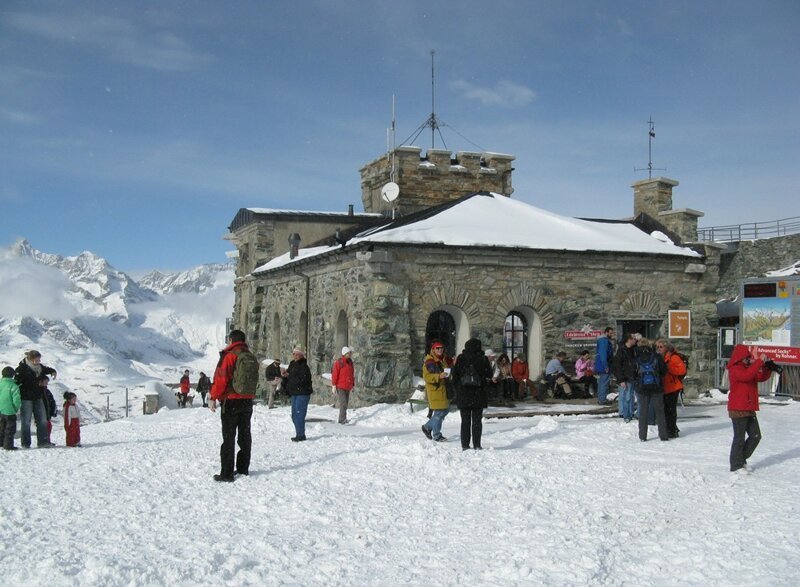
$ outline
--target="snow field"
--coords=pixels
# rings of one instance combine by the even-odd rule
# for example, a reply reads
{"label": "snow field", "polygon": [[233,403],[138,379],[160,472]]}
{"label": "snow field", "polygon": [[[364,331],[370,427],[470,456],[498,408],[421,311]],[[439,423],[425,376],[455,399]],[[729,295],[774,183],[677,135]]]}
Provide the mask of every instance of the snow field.
{"label": "snow field", "polygon": [[257,405],[253,418],[253,457],[250,475],[230,484],[215,483],[221,438],[218,416],[198,407],[86,426],[82,430],[83,449],[65,449],[63,428],[53,428],[57,449],[2,452],[5,490],[0,498],[0,559],[7,584],[22,585],[355,585],[625,585],[796,585],[800,579],[800,524],[792,497],[800,480],[797,464],[800,455],[799,406],[764,404],[759,417],[764,437],[751,462],[755,470],[749,477],[728,473],[727,460],[731,432],[724,406],[714,402],[685,408],[680,415],[681,439],[660,443],[652,426],[649,443],[638,442],[636,422],[626,424],[616,417],[561,416],[484,420],[483,451],[460,451],[458,412],[448,415],[443,430],[450,443],[431,443],[419,431],[426,412],[410,413],[406,405],[381,405],[351,411],[351,425],[339,426],[331,406],[310,406],[306,443],[289,442],[294,434],[287,406],[271,410]]}

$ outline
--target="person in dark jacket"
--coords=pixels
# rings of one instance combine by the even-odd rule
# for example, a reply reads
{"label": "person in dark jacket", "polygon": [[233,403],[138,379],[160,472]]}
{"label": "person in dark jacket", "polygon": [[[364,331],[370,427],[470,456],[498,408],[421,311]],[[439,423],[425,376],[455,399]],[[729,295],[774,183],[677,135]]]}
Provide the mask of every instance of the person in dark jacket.
{"label": "person in dark jacket", "polygon": [[637,342],[633,333],[628,333],[618,348],[613,360],[613,371],[620,390],[618,402],[621,414],[626,423],[632,420],[635,409],[634,405],[637,388]]}
{"label": "person in dark jacket", "polygon": [[[648,432],[648,413],[650,405],[653,405],[655,412],[659,438],[663,441],[668,441],[669,437],[663,405],[663,390],[662,383],[663,377],[667,370],[662,357],[657,353],[648,339],[641,338],[638,343],[635,354],[639,373],[637,381],[636,396],[639,404],[638,409],[639,437],[640,441],[646,441]],[[654,361],[653,369],[656,380],[653,384],[644,381],[643,374],[649,371],[648,367]]]}
{"label": "person in dark jacket", "polygon": [[461,416],[461,440],[462,450],[469,450],[471,441],[474,449],[478,450],[482,449],[481,443],[482,427],[482,411],[488,404],[487,382],[492,378],[492,368],[482,349],[480,339],[472,338],[467,341],[463,351],[457,358],[450,374],[456,389],[456,400]]}
{"label": "person in dark jacket", "polygon": [[48,375],[54,378],[58,375],[56,370],[41,364],[41,353],[36,350],[30,350],[26,354],[24,359],[20,362],[15,374],[15,379],[20,388],[22,404],[20,410],[21,432],[21,444],[23,448],[31,448],[31,415],[34,419],[36,424],[37,446],[42,447],[51,447],[55,445],[48,440],[46,411],[42,389],[39,385],[38,379],[40,375]]}
{"label": "person in dark jacket", "polygon": [[38,379],[39,386],[42,388],[43,400],[45,408],[47,428],[47,436],[48,442],[51,442],[52,424],[52,419],[57,413],[57,406],[54,397],[48,388],[48,384],[50,380],[47,375],[40,375]]}
{"label": "person in dark jacket", "polygon": [[264,376],[269,387],[267,404],[269,409],[274,409],[275,396],[282,383],[280,363],[278,359],[271,359],[263,362],[266,366]]}
{"label": "person in dark jacket", "polygon": [[740,344],[734,347],[727,366],[730,384],[728,395],[728,411],[733,427],[733,437],[729,458],[730,472],[742,471],[748,473],[752,470],[747,463],[747,459],[752,455],[760,441],[761,435],[756,413],[759,409],[759,397],[757,383],[768,379],[772,373],[763,365],[768,358],[763,354],[758,358],[754,357],[747,346]]}
{"label": "person in dark jacket", "polygon": [[301,442],[306,440],[305,429],[305,422],[310,396],[313,392],[311,373],[304,352],[301,348],[297,347],[292,350],[292,360],[286,370],[282,372],[283,384],[286,394],[290,396],[292,409],[291,414],[296,434],[291,440],[295,442]]}
{"label": "person in dark jacket", "polygon": [[200,394],[202,399],[203,407],[208,407],[206,396],[209,392],[211,388],[211,381],[207,375],[203,372],[200,372],[198,382],[196,388]]}
{"label": "person in dark jacket", "polygon": [[[221,420],[223,441],[220,449],[221,471],[213,476],[214,481],[227,482],[234,482],[234,471],[241,475],[249,475],[252,443],[251,422],[255,389],[236,392],[233,386],[235,369],[240,354],[250,353],[244,333],[240,330],[232,330],[228,336],[228,346],[220,352],[220,358],[215,371],[210,394],[209,410],[216,412],[217,401],[221,402]],[[235,442],[238,442],[239,451],[236,455]]]}

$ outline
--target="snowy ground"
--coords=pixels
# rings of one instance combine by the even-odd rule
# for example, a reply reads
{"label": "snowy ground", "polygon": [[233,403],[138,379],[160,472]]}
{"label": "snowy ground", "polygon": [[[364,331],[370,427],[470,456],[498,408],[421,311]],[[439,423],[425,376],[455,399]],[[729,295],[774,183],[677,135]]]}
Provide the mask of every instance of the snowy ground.
{"label": "snowy ground", "polygon": [[460,451],[458,413],[449,414],[443,430],[450,443],[429,442],[420,431],[425,412],[410,413],[407,405],[382,405],[353,411],[350,426],[337,425],[332,407],[310,407],[308,427],[309,442],[294,444],[288,408],[257,408],[253,418],[254,454],[250,477],[239,477],[234,484],[215,484],[220,436],[218,416],[198,407],[85,426],[82,430],[83,448],[65,449],[63,428],[55,427],[56,449],[2,452],[3,489],[0,499],[0,567],[5,585],[407,585],[800,585],[800,522],[796,497],[800,479],[800,404],[771,401],[759,413],[764,438],[751,463],[755,470],[749,477],[729,473],[727,461],[731,430],[724,405],[714,400],[686,407],[680,414],[681,439],[639,443],[635,425],[610,416],[551,416],[484,421],[484,451]]}

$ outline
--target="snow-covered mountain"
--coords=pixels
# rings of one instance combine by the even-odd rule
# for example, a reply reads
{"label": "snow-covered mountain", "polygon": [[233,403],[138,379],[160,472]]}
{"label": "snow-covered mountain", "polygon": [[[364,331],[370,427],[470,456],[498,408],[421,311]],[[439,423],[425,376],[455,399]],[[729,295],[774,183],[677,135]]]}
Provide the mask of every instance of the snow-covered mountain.
{"label": "snow-covered mountain", "polygon": [[44,363],[58,370],[59,375],[50,388],[58,397],[66,388],[76,392],[84,405],[105,411],[106,405],[114,412],[124,411],[125,388],[129,388],[129,405],[136,407],[145,383],[153,379],[176,383],[180,371],[188,367],[195,381],[199,371],[211,372],[225,337],[225,322],[233,307],[233,269],[231,265],[211,264],[172,274],[154,271],[138,281],[111,266],[106,260],[90,252],[68,257],[37,251],[24,239],[5,249],[0,249],[0,364],[16,366],[27,349],[35,348],[42,352]]}

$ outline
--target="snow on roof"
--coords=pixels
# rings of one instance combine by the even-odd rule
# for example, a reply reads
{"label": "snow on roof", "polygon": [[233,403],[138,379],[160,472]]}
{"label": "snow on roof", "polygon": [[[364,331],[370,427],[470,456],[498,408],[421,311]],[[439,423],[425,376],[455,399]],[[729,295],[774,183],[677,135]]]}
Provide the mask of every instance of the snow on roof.
{"label": "snow on roof", "polygon": [[771,277],[785,277],[797,275],[800,275],[800,261],[794,262],[794,264],[784,268],[773,271],[766,272],[764,276]]}
{"label": "snow on roof", "polygon": [[[320,211],[298,210],[259,208],[249,207],[248,210],[256,214],[290,215],[326,216],[349,216],[350,214],[346,211],[342,212]],[[360,217],[379,217],[383,214],[377,213],[354,213],[353,216]]]}
{"label": "snow on roof", "polygon": [[[695,258],[702,256],[691,248],[677,246],[661,233],[647,234],[632,224],[577,219],[559,215],[495,193],[479,193],[421,215],[418,220],[403,218],[366,230],[347,242],[348,246],[360,243],[435,244],[466,247],[501,247],[546,250],[616,252],[674,255]],[[276,268],[291,262],[287,253],[254,270],[258,272]],[[298,259],[320,254],[339,248],[339,246],[302,249]]]}

